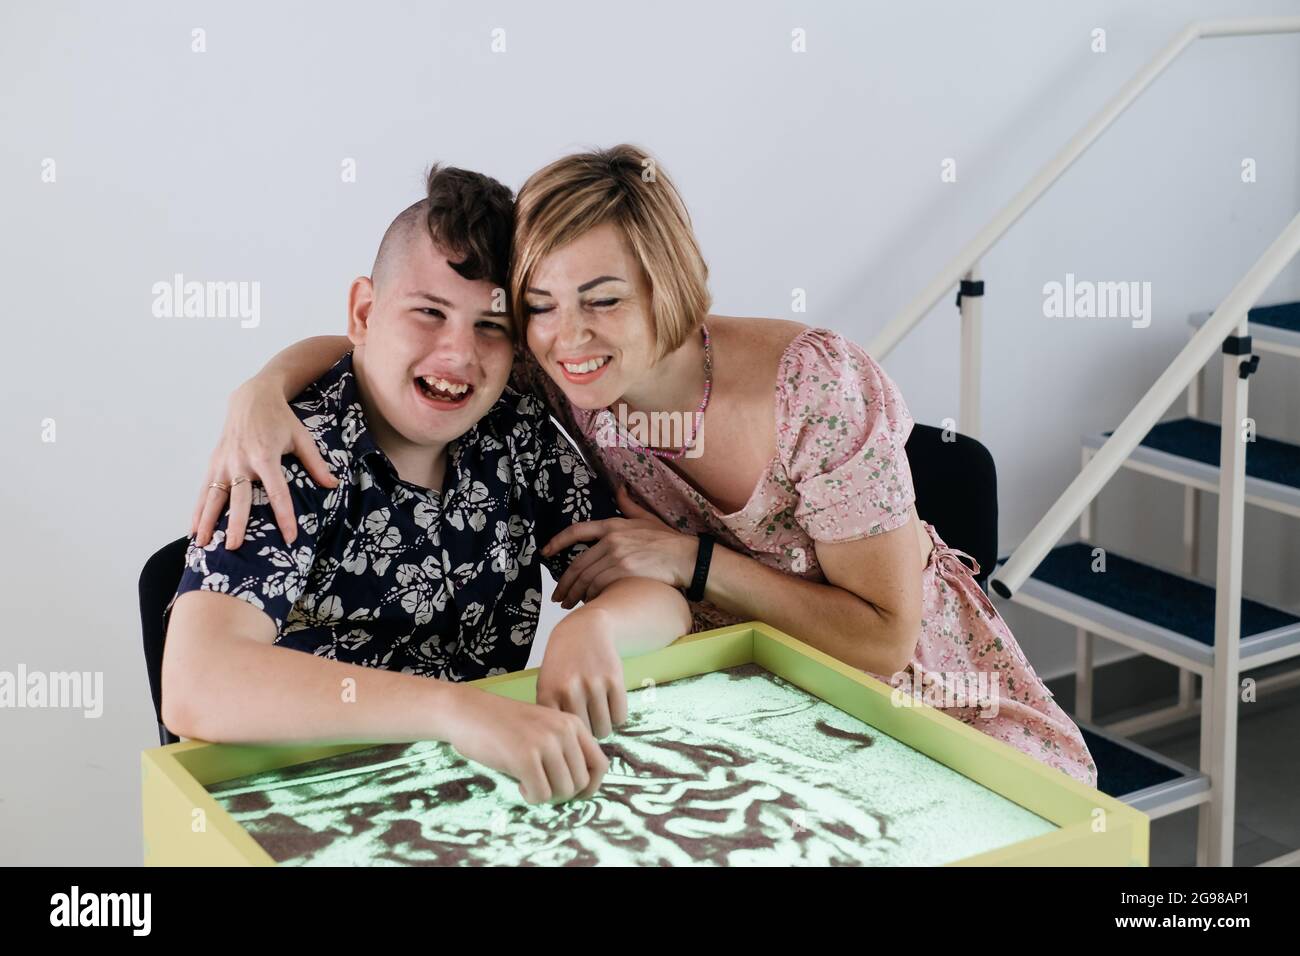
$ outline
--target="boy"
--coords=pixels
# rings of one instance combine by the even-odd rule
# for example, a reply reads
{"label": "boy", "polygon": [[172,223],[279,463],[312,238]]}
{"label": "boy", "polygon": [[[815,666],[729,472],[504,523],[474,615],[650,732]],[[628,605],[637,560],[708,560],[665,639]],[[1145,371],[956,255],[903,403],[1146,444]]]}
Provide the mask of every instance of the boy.
{"label": "boy", "polygon": [[[457,683],[526,666],[541,598],[540,560],[557,579],[580,549],[543,559],[537,546],[571,523],[616,515],[613,503],[535,400],[507,390],[516,333],[504,300],[513,209],[509,190],[482,174],[434,167],[426,198],[400,214],[384,236],[371,275],[354,280],[349,297],[348,334],[355,348],[297,398],[293,408],[340,479],[335,488],[322,487],[288,456],[282,464],[292,501],[272,502],[246,479],[234,478],[230,496],[252,495],[252,509],[241,549],[223,547],[227,517],[206,547],[191,540],[184,577],[171,606],[162,675],[164,724],[182,736],[229,742],[448,740],[462,755],[513,776],[529,803],[594,794],[608,764],[595,740],[627,717],[620,656],[660,648],[691,628],[686,600],[672,587],[641,579],[620,582],[561,621],[551,635],[538,684],[539,705],[518,703]],[[296,540],[286,544],[273,517],[286,503],[300,516]]]}

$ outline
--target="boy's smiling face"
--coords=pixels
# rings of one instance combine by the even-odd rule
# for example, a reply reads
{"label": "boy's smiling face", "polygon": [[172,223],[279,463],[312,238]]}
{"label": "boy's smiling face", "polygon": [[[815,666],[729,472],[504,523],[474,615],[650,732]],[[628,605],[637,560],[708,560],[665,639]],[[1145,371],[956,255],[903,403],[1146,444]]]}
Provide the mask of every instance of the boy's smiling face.
{"label": "boy's smiling face", "polygon": [[[508,311],[494,311],[493,305],[505,306],[491,281],[465,279],[450,266],[449,253],[436,244],[425,228],[411,228],[402,243],[383,251],[372,277],[355,279],[351,289],[348,334],[355,347],[354,363],[370,424],[380,445],[403,477],[423,472],[420,463],[431,449],[440,454],[448,443],[470,430],[500,397],[508,381],[513,357],[512,318]],[[404,470],[402,459],[414,453],[413,466]]]}

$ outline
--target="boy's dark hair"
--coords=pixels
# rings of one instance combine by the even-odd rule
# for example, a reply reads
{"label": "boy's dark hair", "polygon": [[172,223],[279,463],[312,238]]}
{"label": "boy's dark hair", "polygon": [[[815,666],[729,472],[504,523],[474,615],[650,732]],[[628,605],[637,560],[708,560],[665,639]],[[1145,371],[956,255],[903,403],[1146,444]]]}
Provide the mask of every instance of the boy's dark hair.
{"label": "boy's dark hair", "polygon": [[508,290],[511,247],[514,224],[514,200],[511,190],[493,178],[477,172],[435,164],[428,172],[426,183],[427,223],[433,239],[451,254],[461,257],[459,262],[448,262],[458,274],[469,280],[487,279],[500,288]]}

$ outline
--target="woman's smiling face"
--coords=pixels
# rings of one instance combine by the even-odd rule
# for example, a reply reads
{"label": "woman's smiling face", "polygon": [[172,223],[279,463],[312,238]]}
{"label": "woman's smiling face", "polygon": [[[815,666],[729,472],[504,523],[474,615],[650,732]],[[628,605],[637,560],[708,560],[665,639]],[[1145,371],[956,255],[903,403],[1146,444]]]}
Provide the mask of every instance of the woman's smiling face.
{"label": "woman's smiling face", "polygon": [[598,225],[540,260],[525,291],[527,315],[527,343],[539,363],[574,405],[586,409],[599,409],[612,404],[649,373],[655,361],[656,343],[648,278],[621,229],[612,222]]}

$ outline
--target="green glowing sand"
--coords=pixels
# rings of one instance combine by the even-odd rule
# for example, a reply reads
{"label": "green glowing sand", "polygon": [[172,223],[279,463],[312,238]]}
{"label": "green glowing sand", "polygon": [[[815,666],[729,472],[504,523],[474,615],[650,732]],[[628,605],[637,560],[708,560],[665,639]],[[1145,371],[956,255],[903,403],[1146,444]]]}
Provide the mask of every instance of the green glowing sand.
{"label": "green glowing sand", "polygon": [[596,799],[529,807],[510,778],[471,763],[439,743],[387,745],[223,782],[208,789],[276,861],[286,865],[414,865],[447,864],[544,865],[815,865],[830,864],[929,865],[952,861],[1052,831],[1055,825],[754,665],[747,665],[631,692],[629,721],[602,745],[612,764]]}

